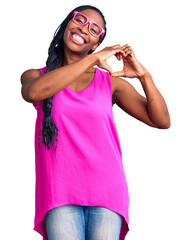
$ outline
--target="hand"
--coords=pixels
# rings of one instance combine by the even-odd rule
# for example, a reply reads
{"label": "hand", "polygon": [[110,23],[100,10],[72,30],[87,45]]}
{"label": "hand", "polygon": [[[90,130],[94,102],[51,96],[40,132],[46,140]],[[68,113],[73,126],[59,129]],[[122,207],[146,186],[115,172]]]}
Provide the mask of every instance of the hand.
{"label": "hand", "polygon": [[96,65],[101,68],[106,70],[111,74],[109,75],[113,74],[112,68],[107,64],[107,59],[112,56],[118,54],[123,54],[121,53],[125,54],[125,52],[120,45],[113,45],[115,46],[107,47],[106,47],[102,50],[96,53],[91,54],[94,55],[96,57],[97,61]]}
{"label": "hand", "polygon": [[124,64],[123,69],[122,71],[118,71],[111,74],[111,76],[126,77],[132,78],[139,77],[143,76],[146,72],[148,72],[139,62],[136,58],[134,53],[131,47],[127,44],[122,47],[123,52],[118,52],[115,54],[116,58],[120,61],[122,58]]}

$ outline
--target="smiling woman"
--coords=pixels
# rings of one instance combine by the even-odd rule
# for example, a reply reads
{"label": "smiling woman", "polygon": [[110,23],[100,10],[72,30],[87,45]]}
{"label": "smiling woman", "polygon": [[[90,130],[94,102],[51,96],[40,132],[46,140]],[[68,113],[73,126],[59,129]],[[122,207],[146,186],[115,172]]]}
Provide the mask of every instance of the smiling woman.
{"label": "smiling woman", "polygon": [[75,32],[73,32],[72,34],[71,32],[70,38],[71,36],[71,40],[78,44],[83,45],[83,44],[87,43],[85,39],[81,36],[79,36],[81,35]]}
{"label": "smiling woman", "polygon": [[[34,230],[41,234],[44,239],[52,240],[63,239],[71,239],[77,236],[81,239],[91,239],[102,240],[101,235],[105,239],[115,239],[124,240],[129,230],[129,200],[128,187],[122,161],[122,154],[116,126],[113,117],[112,106],[115,102],[122,110],[150,126],[160,128],[170,128],[170,119],[165,101],[153,82],[151,75],[136,58],[132,48],[127,44],[107,47],[97,53],[93,53],[105,38],[107,30],[105,18],[100,10],[90,5],[84,5],[73,9],[59,26],[50,45],[48,58],[44,67],[25,71],[21,76],[22,90],[22,95],[25,100],[32,103],[37,111],[35,131],[36,191],[35,196],[35,213]],[[124,66],[122,71],[113,73],[111,68],[107,63],[107,59],[114,55],[118,60],[123,59]],[[138,78],[142,84],[146,97],[141,96],[129,83],[119,77]]]}
{"label": "smiling woman", "polygon": [[[35,134],[36,189],[34,230],[41,234],[44,239],[71,239],[75,231],[80,239],[84,239],[86,234],[87,239],[94,238],[99,240],[101,236],[123,240],[129,229],[129,221],[128,210],[129,202],[128,189],[123,167],[121,149],[112,111],[113,90],[109,73],[93,67],[96,65],[110,72],[110,68],[106,63],[106,59],[118,52],[123,52],[120,44],[107,48],[96,54],[92,54],[105,38],[107,30],[105,18],[99,9],[89,5],[78,7],[71,11],[56,31],[53,39],[49,48],[49,55],[45,67],[24,72],[21,77],[23,98],[33,104],[38,113],[36,121]],[[54,143],[54,135],[57,139]],[[76,211],[79,214],[77,218]]]}
{"label": "smiling woman", "polygon": [[[70,64],[71,62],[67,56],[67,52],[70,50],[77,51],[78,47],[78,45],[84,45],[84,47],[80,49],[76,58],[79,58],[79,53],[81,57],[82,57],[86,56],[90,49],[93,51],[98,47],[101,42],[101,40],[105,36],[106,30],[103,28],[106,28],[104,21],[100,13],[93,9],[86,9],[79,12],[80,11],[74,11],[70,18],[72,18],[69,22],[65,30],[63,38],[64,44],[65,42],[64,49],[65,55],[64,64]],[[72,44],[71,42],[70,40],[72,40]]]}
{"label": "smiling woman", "polygon": [[89,19],[82,13],[77,11],[75,11],[72,16],[73,16],[73,22],[78,25],[81,26],[83,26],[89,23],[89,31],[91,35],[95,37],[99,37],[101,34],[103,38],[103,34],[105,33],[105,30],[99,25],[94,22],[93,22]]}

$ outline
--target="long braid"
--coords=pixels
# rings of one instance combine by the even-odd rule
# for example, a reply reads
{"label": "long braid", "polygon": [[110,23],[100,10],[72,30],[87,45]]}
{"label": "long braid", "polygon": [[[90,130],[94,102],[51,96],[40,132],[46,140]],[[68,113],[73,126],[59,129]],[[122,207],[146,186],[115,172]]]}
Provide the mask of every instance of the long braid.
{"label": "long braid", "polygon": [[[64,44],[63,39],[63,35],[69,21],[70,21],[72,13],[75,11],[81,11],[87,9],[93,9],[97,11],[102,17],[104,22],[105,28],[105,33],[101,40],[99,40],[100,44],[103,41],[106,35],[106,22],[104,17],[101,11],[97,8],[93,6],[89,5],[82,5],[72,10],[68,15],[58,27],[55,32],[51,43],[48,50],[48,57],[46,63],[47,68],[45,73],[49,72],[55,69],[59,68],[61,62],[64,56],[64,52],[63,50]],[[54,96],[51,97],[43,100],[43,102],[42,109],[44,113],[44,117],[41,128],[39,132],[39,140],[40,138],[40,133],[42,129],[42,132],[43,142],[46,148],[49,150],[54,139],[56,136],[56,146],[54,150],[54,153],[57,147],[57,143],[58,129],[55,124],[51,116],[52,107],[53,107],[52,101]],[[94,52],[95,51],[91,50],[87,53],[90,54]],[[39,145],[39,150],[40,148],[40,142]]]}

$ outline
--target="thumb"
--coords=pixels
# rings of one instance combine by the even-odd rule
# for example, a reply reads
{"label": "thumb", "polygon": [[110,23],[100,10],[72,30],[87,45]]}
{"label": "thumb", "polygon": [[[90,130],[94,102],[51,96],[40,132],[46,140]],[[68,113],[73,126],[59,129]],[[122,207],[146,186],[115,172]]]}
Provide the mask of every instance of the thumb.
{"label": "thumb", "polygon": [[103,67],[103,69],[107,70],[110,74],[110,76],[113,72],[111,67],[106,63],[105,63]]}
{"label": "thumb", "polygon": [[110,75],[112,76],[115,76],[120,77],[124,76],[124,71],[123,70],[121,71],[114,72]]}
{"label": "thumb", "polygon": [[106,65],[107,69],[106,69],[110,74],[111,76],[113,73],[113,72],[112,68],[108,65]]}

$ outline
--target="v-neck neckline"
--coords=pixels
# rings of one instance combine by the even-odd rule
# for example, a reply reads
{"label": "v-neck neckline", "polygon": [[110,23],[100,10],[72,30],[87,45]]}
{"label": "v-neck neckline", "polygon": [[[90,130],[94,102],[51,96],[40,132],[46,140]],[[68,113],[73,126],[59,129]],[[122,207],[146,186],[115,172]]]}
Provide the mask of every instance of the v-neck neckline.
{"label": "v-neck neckline", "polygon": [[73,91],[68,85],[65,89],[69,90],[69,91],[77,94],[82,92],[89,88],[93,85],[94,82],[96,77],[97,71],[98,68],[96,68],[94,75],[94,77],[92,81],[88,86],[83,89],[79,91]]}

